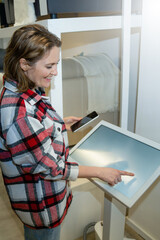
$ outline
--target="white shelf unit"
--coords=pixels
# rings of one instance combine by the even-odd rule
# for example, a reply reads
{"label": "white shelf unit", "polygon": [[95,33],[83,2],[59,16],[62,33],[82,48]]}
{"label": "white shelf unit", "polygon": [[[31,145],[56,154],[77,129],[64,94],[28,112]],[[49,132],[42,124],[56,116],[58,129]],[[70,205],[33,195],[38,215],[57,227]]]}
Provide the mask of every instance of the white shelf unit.
{"label": "white shelf unit", "polygon": [[[64,33],[80,32],[89,31],[105,30],[122,29],[124,24],[123,23],[123,16],[108,16],[104,17],[95,17],[81,18],[59,19],[41,21],[40,23],[47,27],[49,31],[55,33],[59,38]],[[141,16],[135,15],[131,17],[131,25],[127,26],[124,26],[124,31],[122,31],[123,45],[125,45],[125,49],[122,45],[122,49],[124,49],[122,59],[122,65],[123,69],[121,69],[122,74],[122,78],[121,83],[122,83],[121,96],[122,96],[121,101],[121,126],[127,129],[128,115],[128,103],[129,73],[129,67],[130,50],[129,52],[130,46],[130,32],[128,29],[141,26]],[[54,82],[55,87],[51,87],[50,95],[51,97],[51,101],[56,110],[63,116],[63,109],[62,78],[62,64],[60,60],[60,62],[58,71],[58,75]]]}
{"label": "white shelf unit", "polygon": [[[69,33],[89,31],[107,30],[111,30],[122,29],[122,49],[123,49],[121,58],[122,60],[122,66],[121,70],[122,74],[121,83],[122,88],[121,89],[121,110],[120,108],[121,116],[120,115],[121,126],[127,130],[128,115],[128,111],[129,91],[128,87],[129,85],[129,72],[130,66],[129,62],[130,54],[130,40],[131,28],[137,28],[141,27],[141,15],[131,15],[131,0],[123,0],[123,7],[122,16],[106,16],[75,18],[52,19],[39,21],[37,23],[45,26],[50,31],[55,34],[61,39],[63,33]],[[58,76],[56,76],[54,82],[54,87],[52,82],[50,93],[51,103],[60,115],[63,116],[63,100],[62,77],[62,63],[61,58],[58,67]],[[15,27],[11,27],[3,29],[0,29],[0,39],[10,38],[14,31],[21,26],[17,26]],[[63,226],[65,236],[68,231],[68,227]],[[71,219],[73,219],[72,212],[71,213]],[[63,53],[60,53],[60,58]],[[83,183],[79,185],[84,185]]]}
{"label": "white shelf unit", "polygon": [[[107,16],[89,17],[67,18],[55,19],[51,19],[39,21],[37,23],[44,25],[49,31],[57,35],[61,40],[61,34],[65,33],[81,32],[88,31],[107,30],[122,29],[122,55],[121,57],[122,61],[121,74],[122,72],[121,83],[121,96],[120,103],[121,101],[120,108],[120,123],[121,127],[127,129],[128,119],[128,113],[129,91],[129,75],[130,63],[129,65],[130,59],[130,40],[131,28],[141,27],[141,15],[131,15],[131,0],[123,0],[123,7],[122,16]],[[50,92],[51,103],[60,115],[63,116],[63,106],[62,73],[62,62],[60,61],[58,68],[58,76],[55,77],[54,84],[52,83],[51,87]],[[10,38],[13,33],[16,29],[21,26],[12,27],[6,28],[0,30],[0,39]]]}

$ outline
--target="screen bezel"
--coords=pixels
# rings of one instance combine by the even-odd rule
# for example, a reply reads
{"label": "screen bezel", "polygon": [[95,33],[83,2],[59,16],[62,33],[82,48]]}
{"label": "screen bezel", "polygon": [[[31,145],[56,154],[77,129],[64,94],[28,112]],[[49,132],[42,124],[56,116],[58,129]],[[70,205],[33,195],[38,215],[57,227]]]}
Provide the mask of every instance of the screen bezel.
{"label": "screen bezel", "polygon": [[[112,187],[106,183],[98,179],[90,179],[90,180],[104,191],[106,192],[113,197],[117,199],[121,202],[128,207],[132,207],[135,203],[144,193],[160,175],[160,167],[158,167],[154,173],[153,171],[153,173],[138,191],[134,194],[132,198],[129,198],[113,187]],[[116,126],[102,120],[99,124],[98,124],[82,139],[70,150],[70,154],[69,161],[76,161],[73,157],[72,159],[72,154],[75,150],[79,148],[79,146],[83,143],[102,125],[110,128],[138,141],[143,143],[156,149],[160,150],[160,144],[157,143],[145,138]]]}

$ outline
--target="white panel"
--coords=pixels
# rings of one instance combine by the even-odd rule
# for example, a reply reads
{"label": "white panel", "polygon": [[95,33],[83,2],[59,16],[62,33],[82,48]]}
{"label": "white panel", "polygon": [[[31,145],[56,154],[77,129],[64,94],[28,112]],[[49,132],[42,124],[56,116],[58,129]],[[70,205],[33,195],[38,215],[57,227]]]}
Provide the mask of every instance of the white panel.
{"label": "white panel", "polygon": [[122,66],[121,73],[122,71],[121,90],[121,99],[120,104],[121,102],[120,119],[120,126],[125,129],[129,128],[128,127],[128,113],[129,93],[129,80],[130,60],[130,42],[131,16],[131,0],[123,0],[122,3],[123,18],[122,25]]}
{"label": "white panel", "polygon": [[140,61],[140,65],[138,95],[137,115],[136,124],[136,133],[158,142],[160,142],[160,113],[159,109],[160,103],[160,82],[159,78],[160,74],[159,70],[160,68],[160,24],[159,26],[160,18],[160,0],[154,0],[152,1],[148,0],[143,1],[142,26],[141,44]]}
{"label": "white panel", "polygon": [[[80,18],[82,17],[75,18],[53,19],[38,21],[38,23],[43,25],[48,26],[48,24],[52,24],[54,27],[54,33],[57,32],[63,33],[66,32],[74,32],[83,31],[94,30],[113,29],[120,29],[121,27],[121,16],[108,16],[104,17],[92,17]],[[0,39],[6,38],[10,38],[14,31],[21,26],[16,26],[12,27],[9,27],[0,29]],[[136,27],[141,26],[141,15],[133,15],[131,21],[131,25],[132,27]]]}

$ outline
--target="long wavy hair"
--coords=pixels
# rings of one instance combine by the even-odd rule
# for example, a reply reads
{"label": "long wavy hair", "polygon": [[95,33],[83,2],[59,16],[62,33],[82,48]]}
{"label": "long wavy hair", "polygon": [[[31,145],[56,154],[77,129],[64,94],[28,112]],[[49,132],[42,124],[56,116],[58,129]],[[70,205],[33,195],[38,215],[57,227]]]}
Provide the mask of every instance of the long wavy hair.
{"label": "long wavy hair", "polygon": [[36,24],[30,24],[20,28],[14,32],[7,48],[4,60],[4,67],[5,79],[8,81],[12,80],[17,81],[18,91],[20,92],[24,92],[35,87],[35,84],[29,79],[21,68],[20,65],[20,59],[23,58],[27,61],[28,65],[32,66],[46,54],[53,47],[61,47],[61,40],[55,35],[50,32],[44,27],[42,25]]}

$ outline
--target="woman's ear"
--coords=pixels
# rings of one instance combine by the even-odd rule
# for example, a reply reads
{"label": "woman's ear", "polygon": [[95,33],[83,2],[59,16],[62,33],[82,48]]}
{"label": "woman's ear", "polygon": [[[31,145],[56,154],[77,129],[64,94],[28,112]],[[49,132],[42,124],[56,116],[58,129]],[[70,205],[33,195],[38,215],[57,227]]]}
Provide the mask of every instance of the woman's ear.
{"label": "woman's ear", "polygon": [[22,58],[19,60],[19,61],[21,69],[25,72],[26,71],[30,68],[30,67],[27,62],[26,59]]}

